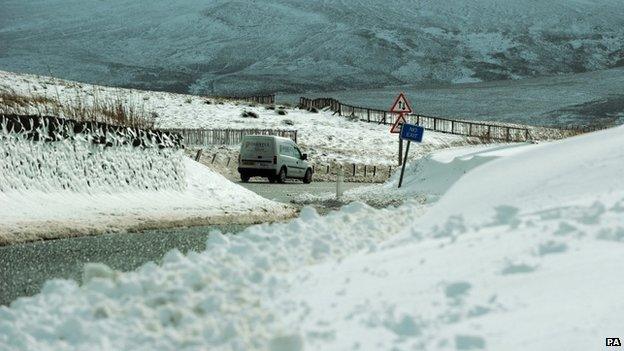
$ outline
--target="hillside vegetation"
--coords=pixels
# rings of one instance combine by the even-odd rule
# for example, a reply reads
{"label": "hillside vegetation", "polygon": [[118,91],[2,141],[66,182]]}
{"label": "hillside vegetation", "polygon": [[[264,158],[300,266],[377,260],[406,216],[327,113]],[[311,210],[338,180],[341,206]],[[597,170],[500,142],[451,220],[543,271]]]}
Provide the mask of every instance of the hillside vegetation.
{"label": "hillside vegetation", "polygon": [[242,92],[320,90],[404,84],[425,81],[464,82],[486,80],[513,79],[544,75],[599,70],[624,64],[624,4],[619,0],[532,0],[420,1],[402,0],[380,1],[366,0],[316,1],[294,0],[238,1],[214,0],[203,2],[193,0],[140,2],[125,0],[86,2],[75,0],[33,1],[10,0],[3,3],[3,17],[0,22],[0,68],[49,75],[97,83],[199,93],[238,93]]}

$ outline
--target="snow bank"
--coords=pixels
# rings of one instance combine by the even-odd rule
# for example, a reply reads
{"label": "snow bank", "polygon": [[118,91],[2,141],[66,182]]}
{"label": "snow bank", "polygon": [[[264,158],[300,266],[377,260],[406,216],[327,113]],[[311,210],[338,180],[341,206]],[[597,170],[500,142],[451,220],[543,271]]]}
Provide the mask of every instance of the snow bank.
{"label": "snow bank", "polygon": [[81,134],[73,138],[54,142],[29,141],[23,133],[0,133],[0,234],[0,245],[43,238],[52,238],[178,225],[208,224],[229,221],[252,223],[291,215],[292,211],[244,189],[185,157],[183,151],[169,148],[121,146],[108,147],[92,143],[89,136]]}
{"label": "snow bank", "polygon": [[619,127],[600,132],[592,133],[562,141],[533,145],[528,149],[519,148],[514,157],[505,157],[487,164],[468,174],[444,196],[428,217],[434,222],[453,214],[463,215],[467,220],[480,221],[493,216],[496,211],[494,204],[503,204],[520,208],[526,208],[536,212],[546,208],[556,207],[562,204],[585,203],[603,200],[610,202],[613,196],[618,197],[624,189],[624,162],[624,153],[622,147],[624,128]]}
{"label": "snow bank", "polygon": [[516,149],[467,173],[423,216],[372,253],[361,252],[344,260],[306,268],[291,274],[292,286],[275,304],[301,306],[290,312],[286,322],[294,323],[306,336],[306,346],[314,349],[337,350],[349,349],[504,350],[587,350],[600,348],[606,336],[619,334],[624,325],[617,312],[624,308],[621,297],[624,292],[624,284],[618,279],[624,239],[624,181],[622,177],[624,153],[624,127],[559,142]]}
{"label": "snow bank", "polygon": [[436,151],[406,165],[402,187],[398,188],[401,168],[397,168],[389,180],[385,183],[348,190],[338,200],[335,193],[330,193],[315,195],[305,193],[294,198],[293,202],[300,204],[315,204],[319,203],[329,205],[359,201],[375,207],[384,207],[390,205],[399,205],[409,199],[415,199],[423,203],[432,203],[436,201],[459,179],[470,170],[497,158],[504,157],[529,150],[535,146],[531,144],[497,144],[493,145],[487,145],[459,147]]}
{"label": "snow bank", "polygon": [[[149,263],[134,272],[120,273],[98,264],[86,266],[84,286],[69,280],[48,281],[39,295],[15,300],[10,308],[0,307],[0,344],[6,349],[131,349],[298,350],[308,349],[337,350],[354,349],[495,350],[587,350],[602,347],[605,337],[618,336],[624,325],[617,311],[623,310],[624,285],[618,280],[624,237],[624,184],[621,175],[624,156],[624,127],[555,143],[493,152],[503,156],[467,172],[429,211],[411,201],[397,208],[376,210],[356,202],[323,218],[310,208],[304,209],[299,218],[288,223],[254,226],[233,237],[211,232],[206,252],[184,255],[172,250],[160,264]],[[440,161],[456,159],[449,154],[436,156]]]}
{"label": "snow bank", "polygon": [[[397,210],[375,210],[359,204],[354,204],[322,218],[312,208],[305,208],[299,218],[289,223],[254,226],[237,235],[225,236],[215,231],[209,238],[206,251],[185,256],[174,250],[165,256],[161,265],[149,263],[134,272],[120,273],[98,264],[88,265],[84,273],[85,283],[82,287],[71,281],[56,280],[46,283],[40,295],[16,300],[10,308],[0,307],[0,344],[9,349],[161,349],[266,350],[302,350],[303,337],[294,326],[281,323],[283,312],[272,311],[266,303],[281,295],[288,282],[283,274],[314,263],[346,256],[362,250],[374,250],[377,243],[409,222],[409,217],[416,209],[408,206]],[[384,221],[389,215],[399,215],[397,222]]]}

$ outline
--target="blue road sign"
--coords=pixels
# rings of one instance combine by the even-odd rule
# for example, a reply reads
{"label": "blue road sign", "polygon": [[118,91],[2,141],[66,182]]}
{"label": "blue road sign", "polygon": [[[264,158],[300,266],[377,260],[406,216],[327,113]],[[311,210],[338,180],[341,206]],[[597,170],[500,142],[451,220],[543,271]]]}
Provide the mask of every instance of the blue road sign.
{"label": "blue road sign", "polygon": [[401,139],[416,142],[422,142],[423,139],[424,129],[423,127],[417,125],[407,124],[403,124],[401,130],[400,137]]}

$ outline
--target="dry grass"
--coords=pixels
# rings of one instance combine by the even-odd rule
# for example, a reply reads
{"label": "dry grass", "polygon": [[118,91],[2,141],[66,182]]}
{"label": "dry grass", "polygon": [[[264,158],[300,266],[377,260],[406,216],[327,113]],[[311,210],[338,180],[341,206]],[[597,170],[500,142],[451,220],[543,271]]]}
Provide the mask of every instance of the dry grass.
{"label": "dry grass", "polygon": [[147,129],[153,129],[155,122],[153,116],[146,111],[143,104],[126,102],[121,96],[98,98],[97,91],[93,91],[91,102],[87,103],[87,98],[77,92],[75,97],[62,101],[59,96],[53,97],[37,95],[26,96],[9,91],[0,91],[0,113],[9,114],[33,114],[74,119],[78,121],[86,121],[101,122],[115,125]]}

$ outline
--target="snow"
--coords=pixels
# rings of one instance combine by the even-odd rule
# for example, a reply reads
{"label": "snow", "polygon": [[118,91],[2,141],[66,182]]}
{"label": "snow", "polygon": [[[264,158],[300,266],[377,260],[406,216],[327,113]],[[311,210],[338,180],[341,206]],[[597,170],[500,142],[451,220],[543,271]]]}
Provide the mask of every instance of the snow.
{"label": "snow", "polygon": [[400,173],[400,168],[397,169],[386,183],[352,189],[347,191],[337,200],[335,192],[315,195],[307,194],[301,194],[294,198],[293,202],[300,204],[308,204],[319,203],[323,204],[344,203],[360,201],[375,207],[383,207],[391,204],[396,205],[410,199],[415,199],[423,203],[432,203],[436,201],[447,191],[449,187],[470,170],[496,158],[507,156],[530,149],[536,146],[536,144],[497,144],[457,147],[436,151],[414,161],[406,166],[402,187],[398,188]]}
{"label": "snow", "polygon": [[115,0],[104,3],[90,3],[74,0],[39,1],[5,0],[0,32],[3,45],[0,66],[8,70],[51,75],[94,83],[196,93],[231,94],[236,92],[333,90],[408,84],[428,81],[487,80],[537,76],[602,69],[617,66],[622,48],[624,8],[620,0],[575,1],[567,0],[538,1],[534,0],[450,0],[446,1],[374,0],[312,2],[305,0],[289,0],[244,1],[214,0],[209,2],[153,0],[147,4],[129,0]]}
{"label": "snow", "polygon": [[[456,82],[465,84],[426,84],[410,83],[409,85],[393,86],[375,89],[366,88],[305,94],[311,98],[331,96],[346,104],[381,109],[385,109],[399,91],[403,90],[418,114],[468,120],[492,121],[539,126],[555,126],[559,128],[567,128],[577,126],[619,125],[624,123],[624,105],[621,90],[621,83],[624,78],[624,66],[612,69],[593,72],[534,78],[519,80],[474,83],[471,78],[461,79]],[[279,101],[296,101],[300,94],[283,94],[279,96]],[[470,77],[470,70],[466,69],[463,77]]]}
{"label": "snow", "polygon": [[[330,111],[322,111],[315,113],[287,107],[287,116],[278,115],[276,111],[260,106],[254,107],[247,103],[237,103],[210,99],[211,105],[204,102],[208,99],[197,96],[147,91],[111,88],[29,75],[24,75],[0,71],[0,91],[7,91],[26,96],[36,96],[56,99],[57,93],[62,104],[73,106],[79,103],[85,106],[91,106],[96,97],[101,101],[122,97],[127,105],[135,107],[148,115],[154,115],[156,126],[160,128],[173,128],[242,129],[249,128],[272,129],[296,129],[298,133],[298,143],[314,162],[325,163],[334,161],[341,162],[386,165],[397,164],[398,140],[397,135],[389,133],[389,126],[350,120],[344,117],[336,116]],[[435,149],[478,142],[461,136],[431,132],[426,132],[423,145],[412,148],[411,153],[415,159]],[[23,108],[16,112],[45,113],[52,107],[37,105],[29,108]],[[252,111],[258,113],[259,119],[241,117],[243,111]],[[291,120],[295,125],[286,125],[284,120]]]}
{"label": "snow", "polygon": [[[585,136],[546,144],[532,145],[529,152],[520,152],[512,158],[505,158],[486,164],[476,172],[469,173],[444,196],[436,210],[432,211],[429,215],[443,217],[455,213],[460,214],[471,220],[480,220],[490,217],[494,214],[492,204],[497,203],[518,207],[524,206],[536,212],[548,208],[556,207],[562,203],[591,203],[602,200],[612,202],[611,195],[618,197],[623,184],[623,178],[615,175],[624,170],[622,160],[621,142],[623,127],[618,127],[599,133],[592,133]],[[475,186],[488,183],[488,192],[483,192]]]}
{"label": "snow", "polygon": [[[159,263],[148,263],[134,272],[116,272],[102,265],[87,265],[84,285],[64,280],[49,281],[38,295],[17,300],[8,307],[0,307],[0,344],[6,349],[112,349],[315,350],[377,350],[381,349],[472,350],[585,350],[601,348],[605,337],[619,335],[624,325],[618,313],[624,307],[619,268],[623,263],[624,163],[624,128],[617,128],[552,143],[506,148],[446,151],[429,159],[450,170],[465,162],[466,174],[449,183],[440,200],[425,207],[412,200],[396,208],[374,209],[357,202],[322,217],[311,208],[304,208],[299,217],[289,222],[254,226],[234,236],[211,232],[205,252],[183,255],[174,250]],[[418,180],[418,172],[408,178],[411,188],[437,179]],[[478,166],[467,161],[491,158]]]}
{"label": "snow", "polygon": [[186,157],[182,150],[120,146],[103,148],[79,137],[56,142],[34,142],[14,134],[2,134],[0,142],[0,154],[5,155],[0,161],[0,245],[44,238],[53,238],[151,228],[216,223],[235,220],[245,224],[293,216],[293,209],[265,199],[237,185]]}

